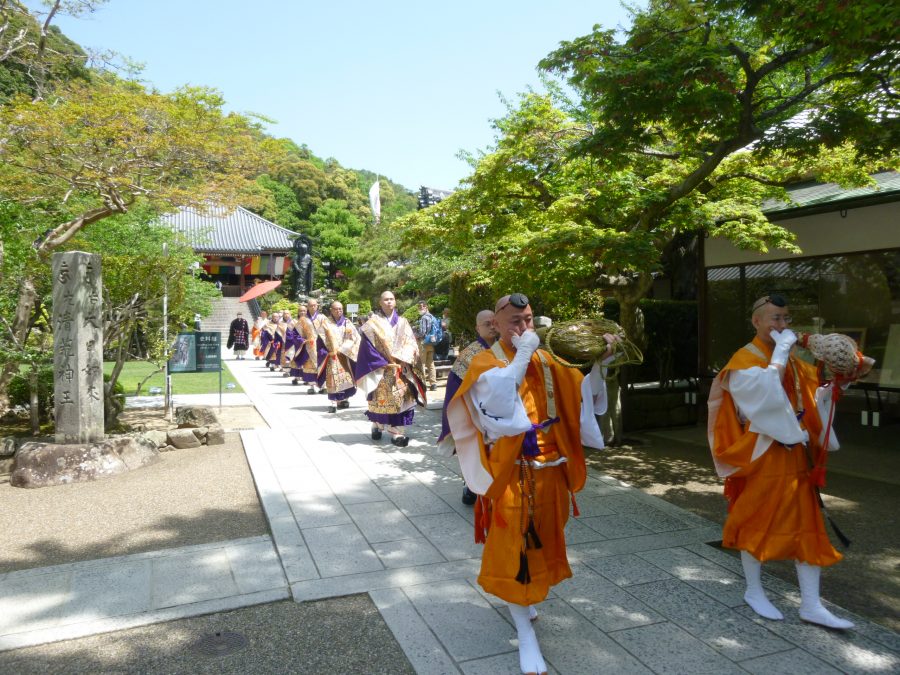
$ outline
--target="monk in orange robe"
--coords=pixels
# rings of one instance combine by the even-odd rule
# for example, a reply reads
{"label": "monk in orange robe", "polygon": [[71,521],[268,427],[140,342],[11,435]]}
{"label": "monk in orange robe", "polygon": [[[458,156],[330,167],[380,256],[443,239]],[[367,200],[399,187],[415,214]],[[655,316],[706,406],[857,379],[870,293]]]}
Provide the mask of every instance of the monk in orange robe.
{"label": "monk in orange robe", "polygon": [[820,386],[816,369],[790,353],[797,336],[787,326],[792,322],[784,298],[773,294],[755,301],[752,311],[752,323],[757,333],[751,343],[738,350],[716,378],[710,394],[708,430],[710,445],[718,474],[725,479],[725,494],[729,501],[729,512],[723,531],[723,545],[740,550],[747,586],[745,601],[758,615],[771,620],[783,620],[783,614],[768,600],[761,584],[761,564],[768,560],[793,559],[796,563],[802,600],[799,612],[801,619],[833,628],[850,629],[854,624],[831,614],[821,603],[819,593],[820,567],[834,564],[842,558],[828,539],[818,498],[812,458],[819,456],[827,439],[830,451],[839,447],[832,429],[826,430],[833,392]]}
{"label": "monk in orange robe", "polygon": [[[544,673],[546,668],[531,621],[537,616],[533,605],[545,599],[550,587],[573,575],[567,561],[564,531],[574,493],[583,488],[586,476],[583,446],[603,448],[603,441],[595,416],[606,411],[605,385],[598,366],[587,378],[576,369],[565,367],[538,348],[539,340],[533,329],[533,315],[527,299],[522,293],[501,298],[496,304],[494,322],[500,340],[474,357],[462,383],[447,408],[448,421],[466,483],[473,492],[481,495],[476,506],[476,540],[485,543],[478,583],[487,591],[507,601],[518,633],[520,664],[523,673]],[[609,334],[607,343],[617,339]]]}

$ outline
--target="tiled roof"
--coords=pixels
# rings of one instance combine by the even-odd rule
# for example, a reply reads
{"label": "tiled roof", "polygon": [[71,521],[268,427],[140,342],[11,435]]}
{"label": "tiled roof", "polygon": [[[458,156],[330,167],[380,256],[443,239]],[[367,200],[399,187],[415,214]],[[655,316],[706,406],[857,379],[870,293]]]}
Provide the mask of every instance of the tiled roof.
{"label": "tiled roof", "polygon": [[844,188],[834,183],[818,183],[812,182],[796,184],[786,189],[793,203],[791,204],[775,200],[768,200],[763,205],[763,210],[767,215],[818,208],[824,210],[836,210],[841,208],[841,203],[866,199],[881,198],[885,201],[900,201],[900,173],[891,171],[871,175],[876,185],[857,188]]}
{"label": "tiled roof", "polygon": [[169,225],[175,230],[183,233],[189,238],[195,251],[199,253],[240,254],[258,254],[262,252],[289,252],[296,233],[279,226],[241,207],[228,212],[225,208],[212,207],[204,214],[188,208],[183,208],[176,212],[162,217],[161,222]]}

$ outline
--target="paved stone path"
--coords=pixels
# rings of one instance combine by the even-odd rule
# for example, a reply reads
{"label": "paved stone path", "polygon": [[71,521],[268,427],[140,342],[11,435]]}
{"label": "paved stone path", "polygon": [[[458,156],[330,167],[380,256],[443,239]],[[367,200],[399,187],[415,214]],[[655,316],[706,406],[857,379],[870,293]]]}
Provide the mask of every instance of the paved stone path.
{"label": "paved stone path", "polygon": [[[420,412],[407,449],[370,441],[361,396],[352,399],[351,409],[328,415],[325,396],[310,396],[253,360],[229,364],[270,429],[241,432],[245,450],[273,537],[261,537],[0,575],[0,650],[290,597],[299,601],[368,592],[418,673],[518,673],[515,633],[503,603],[482,593],[476,583],[481,548],[473,543],[471,508],[460,504],[461,483],[455,458],[443,458],[433,451],[440,419],[435,411]],[[739,561],[705,543],[719,539],[720,527],[612,479],[592,472],[578,502],[582,517],[570,520],[567,532],[574,577],[556,587],[540,608],[536,628],[552,673],[884,673],[900,671],[900,635],[835,608],[858,623],[858,630],[840,633],[804,624],[797,617],[797,588],[769,576],[765,585],[787,620],[780,622],[761,621],[743,604]]]}

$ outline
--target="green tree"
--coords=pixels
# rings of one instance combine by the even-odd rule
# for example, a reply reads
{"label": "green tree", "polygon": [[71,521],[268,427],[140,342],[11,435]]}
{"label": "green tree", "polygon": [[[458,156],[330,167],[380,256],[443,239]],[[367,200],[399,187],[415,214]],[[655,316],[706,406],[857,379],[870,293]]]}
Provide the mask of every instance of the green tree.
{"label": "green tree", "polygon": [[32,14],[20,0],[0,0],[0,105],[18,94],[40,99],[57,83],[77,79],[89,79],[89,72],[86,66],[88,55],[82,48],[62,34],[52,22],[60,14],[76,16],[92,12],[104,0],[55,0],[47,3],[47,9],[40,16]]}
{"label": "green tree", "polygon": [[540,64],[546,73],[565,78],[565,87],[548,80],[549,94],[526,93],[510,106],[508,115],[495,123],[497,142],[489,152],[472,160],[473,170],[460,191],[436,206],[395,223],[410,267],[435,268],[434,258],[448,268],[461,259],[472,264],[471,283],[490,283],[496,290],[520,289],[536,299],[537,308],[562,317],[579,310],[595,288],[604,289],[619,301],[621,323],[635,340],[641,341],[639,300],[649,291],[664,254],[682,232],[724,237],[743,249],[765,251],[772,247],[798,252],[792,233],[767,220],[761,209],[766,198],[788,199],[784,187],[799,180],[835,181],[845,185],[864,185],[873,169],[897,166],[898,112],[896,85],[898,9],[871,1],[791,2],[651,0],[645,9],[634,9],[632,26],[623,33],[596,27],[592,33],[561,45]]}
{"label": "green tree", "polygon": [[[234,205],[248,192],[252,178],[263,170],[265,157],[278,152],[246,117],[222,112],[223,100],[215,91],[199,88],[184,88],[168,96],[131,84],[104,78],[92,84],[74,82],[56,90],[52,99],[33,100],[21,95],[0,109],[0,200],[29,207],[28,224],[20,222],[7,225],[34,261],[19,279],[18,299],[8,337],[15,349],[25,344],[37,297],[35,276],[40,264],[84,228],[142,203],[155,211],[168,211],[184,205],[202,209],[209,204]],[[0,399],[16,364],[7,362],[0,373]]]}
{"label": "green tree", "polygon": [[355,271],[356,253],[359,246],[359,240],[365,229],[364,225],[348,208],[345,201],[330,199],[325,201],[309,220],[306,228],[314,242],[314,251],[317,262],[328,261],[330,274],[334,275],[339,269],[346,277],[352,277]]}

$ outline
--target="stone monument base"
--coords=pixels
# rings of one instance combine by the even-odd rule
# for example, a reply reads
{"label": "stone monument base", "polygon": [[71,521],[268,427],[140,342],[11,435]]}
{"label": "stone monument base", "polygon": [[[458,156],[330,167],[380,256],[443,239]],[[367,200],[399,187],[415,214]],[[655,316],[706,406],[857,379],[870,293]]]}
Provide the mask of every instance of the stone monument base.
{"label": "stone monument base", "polygon": [[84,444],[63,444],[32,442],[25,443],[17,450],[10,477],[10,485],[17,487],[34,488],[96,480],[115,475],[160,461],[160,454],[154,443],[139,436],[118,436],[94,443]]}

